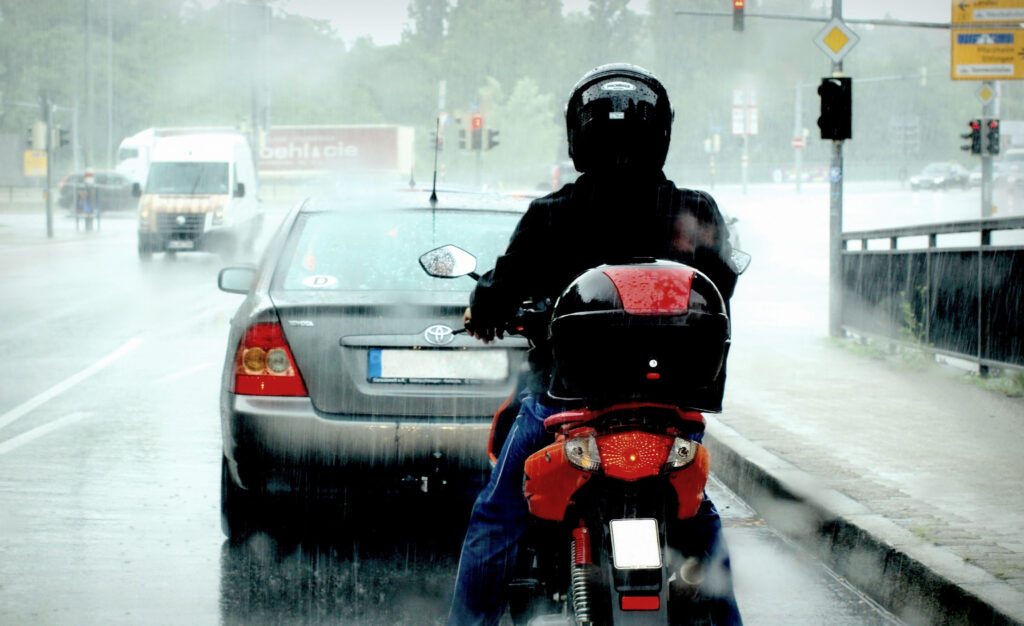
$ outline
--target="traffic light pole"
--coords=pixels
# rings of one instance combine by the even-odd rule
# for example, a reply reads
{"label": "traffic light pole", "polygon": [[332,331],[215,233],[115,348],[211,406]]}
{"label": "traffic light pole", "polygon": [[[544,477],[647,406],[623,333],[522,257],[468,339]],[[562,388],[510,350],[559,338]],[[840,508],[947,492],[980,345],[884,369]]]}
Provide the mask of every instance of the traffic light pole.
{"label": "traffic light pole", "polygon": [[[987,121],[997,117],[999,113],[997,109],[997,96],[992,96],[983,105],[982,123],[981,186],[981,219],[994,215],[993,206],[993,164],[992,155],[988,145],[988,132]],[[983,89],[987,88],[993,94],[997,93],[995,81],[983,81]]]}
{"label": "traffic light pole", "polygon": [[[829,246],[829,332],[831,336],[837,337],[841,335],[841,314],[843,302],[842,257],[843,170],[843,140],[832,140],[830,175]],[[842,19],[842,0],[832,0],[832,17]],[[834,61],[832,65],[832,76],[842,75],[842,61]]]}

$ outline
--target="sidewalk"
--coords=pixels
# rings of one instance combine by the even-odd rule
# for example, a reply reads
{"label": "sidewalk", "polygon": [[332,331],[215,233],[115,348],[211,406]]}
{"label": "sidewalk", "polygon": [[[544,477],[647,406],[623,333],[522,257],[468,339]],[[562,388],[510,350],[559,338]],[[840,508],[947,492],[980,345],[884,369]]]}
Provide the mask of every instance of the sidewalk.
{"label": "sidewalk", "polygon": [[883,360],[860,354],[841,343],[796,327],[787,330],[754,328],[734,338],[724,412],[709,419],[707,444],[712,454],[712,472],[762,514],[768,522],[822,558],[833,569],[909,624],[1024,624],[1024,400],[981,388],[958,369],[929,362],[915,369],[896,358]]}

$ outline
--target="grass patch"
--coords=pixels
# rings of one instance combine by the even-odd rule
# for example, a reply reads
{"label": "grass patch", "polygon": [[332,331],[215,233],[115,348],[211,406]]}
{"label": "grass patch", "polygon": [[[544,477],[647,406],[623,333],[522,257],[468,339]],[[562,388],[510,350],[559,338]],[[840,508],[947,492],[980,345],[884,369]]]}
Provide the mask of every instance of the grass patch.
{"label": "grass patch", "polygon": [[974,373],[966,375],[969,381],[987,390],[1001,393],[1009,397],[1019,398],[1024,396],[1024,373],[1014,373],[1010,374],[998,373],[992,373],[984,377]]}

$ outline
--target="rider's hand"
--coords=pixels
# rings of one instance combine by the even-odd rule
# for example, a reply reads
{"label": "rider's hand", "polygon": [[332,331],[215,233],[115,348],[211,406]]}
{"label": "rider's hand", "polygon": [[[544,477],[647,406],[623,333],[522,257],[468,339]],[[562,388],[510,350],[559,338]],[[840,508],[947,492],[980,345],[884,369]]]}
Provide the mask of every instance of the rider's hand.
{"label": "rider's hand", "polygon": [[488,327],[480,328],[475,326],[472,321],[472,313],[471,308],[467,308],[464,313],[463,318],[463,324],[466,329],[467,333],[471,336],[481,340],[486,344],[490,343],[496,335],[499,339],[503,338],[504,333],[501,329],[489,328]]}

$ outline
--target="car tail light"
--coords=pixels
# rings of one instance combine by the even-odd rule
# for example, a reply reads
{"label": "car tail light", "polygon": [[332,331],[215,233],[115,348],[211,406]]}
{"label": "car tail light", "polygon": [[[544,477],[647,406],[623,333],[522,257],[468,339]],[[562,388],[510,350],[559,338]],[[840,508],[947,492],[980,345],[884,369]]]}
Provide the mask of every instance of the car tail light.
{"label": "car tail light", "polygon": [[290,396],[304,396],[308,395],[291,353],[280,324],[276,323],[257,323],[248,329],[241,340],[236,354],[232,392],[244,395]]}
{"label": "car tail light", "polygon": [[597,437],[597,445],[604,474],[610,477],[622,480],[633,481],[659,474],[665,466],[675,438],[667,435],[654,434],[641,431],[631,430]]}

